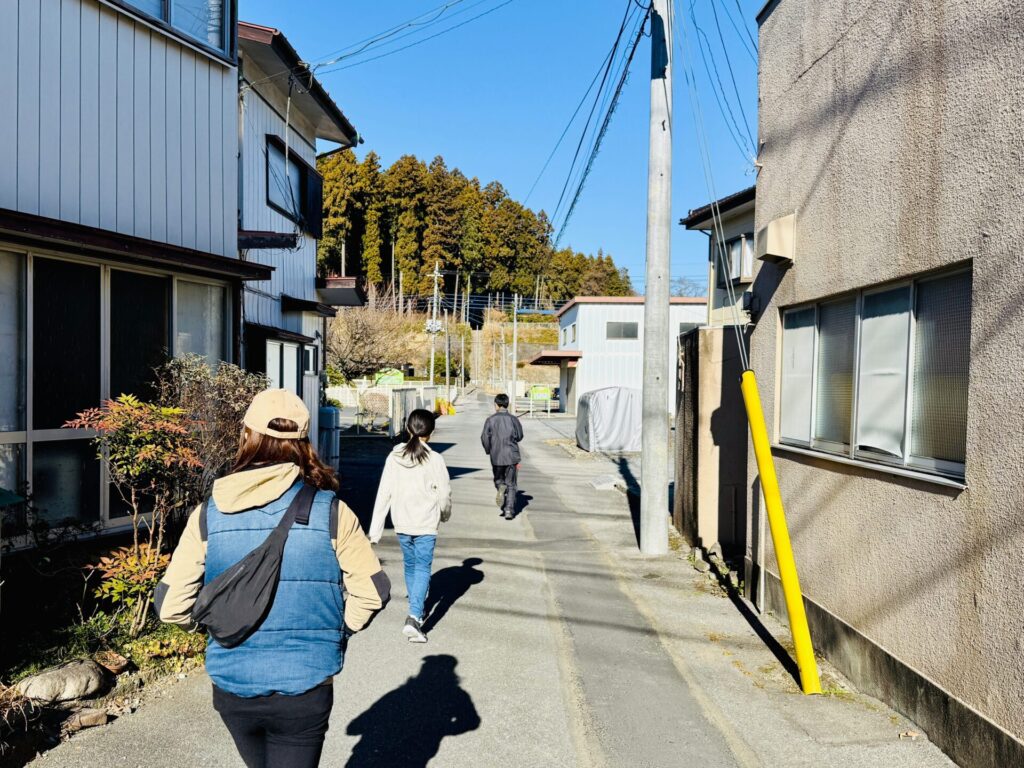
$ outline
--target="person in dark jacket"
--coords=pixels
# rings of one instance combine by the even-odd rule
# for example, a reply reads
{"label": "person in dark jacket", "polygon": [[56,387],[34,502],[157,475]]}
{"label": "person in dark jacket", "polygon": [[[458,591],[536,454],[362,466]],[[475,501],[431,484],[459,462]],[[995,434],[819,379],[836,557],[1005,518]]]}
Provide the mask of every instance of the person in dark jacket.
{"label": "person in dark jacket", "polygon": [[514,519],[517,494],[518,471],[521,458],[519,444],[524,435],[522,426],[519,419],[508,411],[509,397],[505,394],[500,394],[495,397],[495,412],[485,422],[481,436],[481,442],[491,461],[494,482],[497,492],[496,503],[506,520]]}

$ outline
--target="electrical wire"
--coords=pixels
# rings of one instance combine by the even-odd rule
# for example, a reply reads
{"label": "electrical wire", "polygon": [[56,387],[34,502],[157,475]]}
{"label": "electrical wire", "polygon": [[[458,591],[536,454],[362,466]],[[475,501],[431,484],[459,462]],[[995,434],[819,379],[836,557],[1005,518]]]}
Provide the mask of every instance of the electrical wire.
{"label": "electrical wire", "polygon": [[528,201],[549,165],[579,113],[586,100],[614,52],[614,47],[605,57],[572,114],[541,169],[530,188],[523,201],[524,206]]}
{"label": "electrical wire", "polygon": [[755,51],[759,51],[758,45],[750,31],[747,25],[743,23],[743,10],[740,4],[740,0],[734,0],[740,20],[740,24],[746,33]]}
{"label": "electrical wire", "polygon": [[598,90],[581,134],[564,184],[552,215],[552,222],[556,219],[561,206],[572,180],[580,154],[591,126],[592,121],[610,74],[614,67],[615,56],[621,42],[631,14],[634,10],[633,0],[629,0],[613,45]]}
{"label": "electrical wire", "polygon": [[623,65],[622,72],[608,105],[605,115],[600,128],[596,135],[586,164],[581,175],[571,202],[566,212],[554,244],[556,249],[580,198],[587,178],[592,168],[615,111],[629,73],[629,66],[636,52],[643,34],[644,26],[649,15],[649,11],[643,15],[638,24],[638,29]]}
{"label": "electrical wire", "polygon": [[[711,4],[721,3],[722,9],[728,19],[741,43],[755,65],[757,64],[757,48],[751,37],[750,44],[743,38],[740,26],[737,22],[728,6],[724,2],[724,0],[711,0]],[[750,38],[749,30],[744,27],[748,38]]]}
{"label": "electrical wire", "polygon": [[[714,77],[705,52],[705,43],[713,64],[715,63],[709,40],[698,24],[691,8],[691,21],[697,35],[697,41],[705,72],[711,85],[719,110],[733,140],[744,157],[752,163],[757,149],[753,144],[747,146],[743,137],[744,131],[740,128],[737,120],[731,108],[718,72],[717,63],[714,67]],[[745,132],[749,135],[749,130]],[[718,86],[716,90],[716,81]]]}
{"label": "electrical wire", "polygon": [[505,0],[496,6],[459,23],[434,34],[393,50],[343,66],[316,71],[318,75],[326,74],[345,70],[400,53],[446,34],[469,24],[474,21],[491,14],[510,4],[516,0]]}
{"label": "electrical wire", "polygon": [[[357,41],[341,48],[327,52],[316,57],[320,61],[326,61],[355,47],[366,44],[362,50],[366,47],[390,38],[407,29],[419,27],[427,27],[438,22],[447,10],[466,1],[464,0],[452,0],[425,12],[408,20],[388,29]],[[429,14],[435,14],[425,21],[418,21]],[[352,55],[359,52],[355,51]]]}
{"label": "electrical wire", "polygon": [[739,110],[743,119],[743,127],[745,128],[752,147],[756,148],[756,142],[751,134],[749,127],[749,123],[743,105],[743,101],[740,95],[731,60],[728,48],[725,42],[717,11],[717,3],[712,0],[711,6],[720,43],[722,47],[727,67]]}
{"label": "electrical wire", "polygon": [[[696,87],[689,36],[684,25],[683,30],[682,42],[677,41],[683,55],[685,77],[688,87],[702,167],[709,196],[712,201],[711,207],[714,238],[717,246],[717,253],[713,250],[718,268],[723,274],[728,275],[724,236],[724,229],[715,186],[702,109]],[[745,346],[744,332],[740,329],[745,325],[740,316],[735,293],[731,280],[725,279],[725,287],[733,318],[733,327],[743,370],[749,369],[749,359]]]}

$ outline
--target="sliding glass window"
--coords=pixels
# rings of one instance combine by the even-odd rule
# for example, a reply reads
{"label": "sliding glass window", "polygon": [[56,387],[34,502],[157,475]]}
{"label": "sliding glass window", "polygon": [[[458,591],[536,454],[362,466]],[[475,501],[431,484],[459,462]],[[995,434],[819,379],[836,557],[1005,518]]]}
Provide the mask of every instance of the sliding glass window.
{"label": "sliding glass window", "polygon": [[914,468],[958,478],[965,474],[972,289],[970,270],[961,270],[867,290],[841,299],[786,310],[783,315],[781,386],[780,442],[846,455],[851,458]]}

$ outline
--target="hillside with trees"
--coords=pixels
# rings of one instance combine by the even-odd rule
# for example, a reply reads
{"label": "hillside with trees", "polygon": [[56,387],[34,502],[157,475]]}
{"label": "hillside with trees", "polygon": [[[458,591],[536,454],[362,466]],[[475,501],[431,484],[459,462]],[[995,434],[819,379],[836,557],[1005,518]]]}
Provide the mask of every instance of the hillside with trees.
{"label": "hillside with trees", "polygon": [[[537,213],[511,198],[501,184],[495,181],[482,186],[478,178],[469,178],[457,169],[449,169],[440,155],[428,164],[409,154],[402,157],[384,170],[377,155],[371,151],[361,163],[349,149],[321,156],[316,164],[323,177],[323,234],[319,244],[318,268],[321,275],[334,275],[343,274],[364,276],[376,286],[398,285],[400,273],[406,295],[429,295],[432,290],[432,270],[437,261],[444,271],[461,275],[460,293],[467,289],[473,293],[517,293],[560,302],[577,295],[633,295],[628,273],[600,250],[595,256],[566,248],[554,249],[551,224],[543,211]],[[453,275],[447,274],[445,290],[452,290]]]}

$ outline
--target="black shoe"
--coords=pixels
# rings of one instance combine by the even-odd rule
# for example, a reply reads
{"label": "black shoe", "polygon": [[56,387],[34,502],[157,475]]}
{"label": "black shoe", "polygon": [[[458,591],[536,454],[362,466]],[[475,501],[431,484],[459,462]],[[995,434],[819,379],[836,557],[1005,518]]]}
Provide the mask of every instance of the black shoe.
{"label": "black shoe", "polygon": [[502,516],[507,520],[511,520],[515,518],[515,513],[510,511],[505,511]]}
{"label": "black shoe", "polygon": [[497,488],[497,492],[495,501],[500,510],[504,507],[507,491],[507,487],[504,485],[499,485]]}

